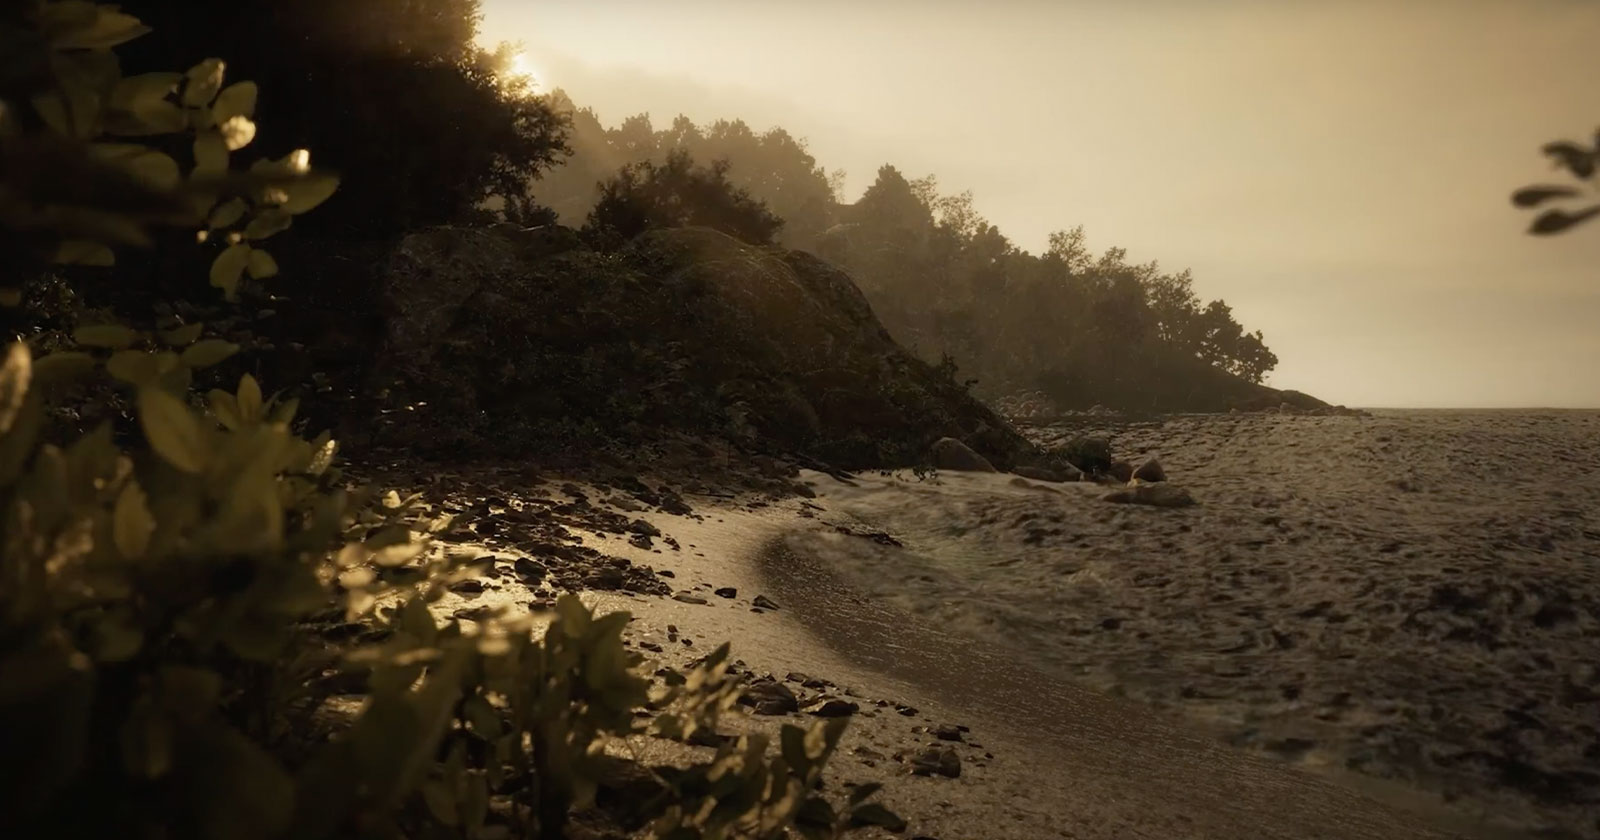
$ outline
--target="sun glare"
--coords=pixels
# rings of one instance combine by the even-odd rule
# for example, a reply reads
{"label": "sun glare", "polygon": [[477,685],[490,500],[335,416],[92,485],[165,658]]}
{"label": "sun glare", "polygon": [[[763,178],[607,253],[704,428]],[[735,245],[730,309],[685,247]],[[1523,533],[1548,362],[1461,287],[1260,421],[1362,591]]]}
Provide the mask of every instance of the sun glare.
{"label": "sun glare", "polygon": [[534,62],[527,52],[519,51],[513,57],[511,63],[511,73],[516,77],[528,80],[537,85],[543,85],[547,80],[545,74]]}

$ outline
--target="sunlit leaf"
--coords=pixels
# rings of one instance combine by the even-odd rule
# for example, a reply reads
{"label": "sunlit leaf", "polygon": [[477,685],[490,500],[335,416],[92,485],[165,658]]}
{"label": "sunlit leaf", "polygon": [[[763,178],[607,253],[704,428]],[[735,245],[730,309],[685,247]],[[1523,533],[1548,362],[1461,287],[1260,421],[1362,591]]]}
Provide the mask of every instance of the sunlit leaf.
{"label": "sunlit leaf", "polygon": [[138,399],[139,417],[147,439],[157,454],[178,469],[190,473],[199,473],[204,469],[209,457],[209,449],[201,428],[195,417],[179,398],[155,388],[145,388],[140,391]]}
{"label": "sunlit leaf", "polygon": [[192,108],[204,107],[210,104],[220,91],[224,80],[225,64],[221,59],[209,58],[189,70],[186,76],[186,82],[181,100],[184,106]]}
{"label": "sunlit leaf", "polygon": [[253,423],[261,420],[263,402],[261,389],[255,378],[249,374],[244,374],[241,378],[236,395],[238,414],[245,423]]}
{"label": "sunlit leaf", "polygon": [[279,208],[270,207],[259,211],[244,230],[244,234],[247,239],[258,241],[269,238],[289,228],[292,223],[292,218],[289,213]]}
{"label": "sunlit leaf", "polygon": [[291,215],[299,215],[310,211],[330,198],[336,191],[340,182],[339,178],[333,175],[322,173],[308,175],[284,186],[286,198],[280,205],[283,211]]}
{"label": "sunlit leaf", "polygon": [[238,243],[227,248],[216,257],[210,271],[210,281],[212,285],[223,290],[226,296],[231,299],[236,295],[239,282],[248,264],[251,249],[248,244]]}
{"label": "sunlit leaf", "polygon": [[160,358],[156,354],[138,350],[124,350],[113,354],[106,362],[107,372],[119,380],[141,387],[154,384],[164,371],[161,366]]}
{"label": "sunlit leaf", "polygon": [[218,124],[217,129],[228,152],[236,151],[249,145],[255,138],[257,131],[257,126],[251,118],[241,115],[235,115]]}
{"label": "sunlit leaf", "polygon": [[212,106],[212,115],[215,122],[219,125],[225,124],[228,120],[236,116],[254,117],[258,96],[258,87],[254,82],[244,81],[229,86],[220,92]]}
{"label": "sunlit leaf", "polygon": [[110,349],[120,349],[129,347],[139,338],[138,333],[128,327],[116,324],[79,327],[72,332],[73,340],[78,344],[90,347]]}
{"label": "sunlit leaf", "polygon": [[10,431],[21,411],[29,390],[33,373],[31,358],[27,345],[22,342],[14,342],[7,348],[4,364],[0,368],[0,435],[4,435]]}
{"label": "sunlit leaf", "polygon": [[252,249],[247,267],[249,275],[252,279],[260,280],[276,276],[279,272],[278,264],[269,252],[259,249]]}

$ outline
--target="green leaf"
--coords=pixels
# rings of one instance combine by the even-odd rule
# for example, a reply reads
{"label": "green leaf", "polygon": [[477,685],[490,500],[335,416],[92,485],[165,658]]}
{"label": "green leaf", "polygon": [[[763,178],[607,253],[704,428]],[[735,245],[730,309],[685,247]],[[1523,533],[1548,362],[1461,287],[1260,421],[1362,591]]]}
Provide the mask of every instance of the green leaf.
{"label": "green leaf", "polygon": [[252,240],[262,240],[275,235],[289,228],[293,222],[290,214],[280,208],[270,207],[259,211],[246,227],[244,233],[246,238]]}
{"label": "green leaf", "polygon": [[221,59],[209,58],[189,70],[186,76],[186,82],[181,100],[185,107],[196,108],[208,106],[220,91],[224,80],[225,64]]}
{"label": "green leaf", "polygon": [[244,374],[241,378],[236,397],[237,408],[239,416],[246,424],[258,422],[261,418],[263,402],[261,389],[254,377],[249,374]]}
{"label": "green leaf", "polygon": [[324,202],[333,195],[339,186],[340,180],[337,176],[323,173],[313,173],[287,184],[282,187],[286,197],[279,205],[289,215],[298,215],[308,212]]}
{"label": "green leaf", "polygon": [[59,351],[39,358],[34,364],[34,377],[38,382],[47,383],[67,381],[78,378],[94,370],[96,362],[93,356],[85,352],[73,351]]}
{"label": "green leaf", "polygon": [[279,267],[272,255],[265,250],[253,249],[250,255],[247,267],[250,278],[257,280],[266,279],[275,276],[279,273]]}
{"label": "green leaf", "polygon": [[112,355],[106,364],[107,372],[117,379],[141,387],[152,384],[164,372],[161,366],[160,360],[156,354],[138,350],[123,350]]}
{"label": "green leaf", "polygon": [[0,368],[0,437],[11,430],[20,414],[30,388],[33,371],[31,356],[26,344],[19,341],[11,344],[7,349],[4,364]]}
{"label": "green leaf", "polygon": [[131,346],[139,337],[138,333],[124,325],[111,324],[81,327],[73,331],[73,340],[84,346],[107,349],[122,349]]}
{"label": "green leaf", "polygon": [[184,350],[181,356],[182,363],[192,368],[203,368],[213,366],[236,354],[240,348],[238,344],[218,339],[208,339],[195,343]]}
{"label": "green leaf", "polygon": [[238,223],[244,216],[248,209],[248,205],[242,199],[235,197],[219,205],[211,212],[207,224],[210,229],[223,229],[231,227]]}
{"label": "green leaf", "polygon": [[115,7],[78,0],[67,0],[63,2],[41,4],[40,25],[53,48],[57,50],[93,50],[108,49],[130,41],[152,31],[135,17],[116,11]]}
{"label": "green leaf", "polygon": [[196,322],[161,332],[161,338],[162,342],[170,346],[186,346],[196,341],[202,333],[204,326],[203,322]]}
{"label": "green leaf", "polygon": [[239,282],[248,264],[251,247],[245,243],[238,243],[229,247],[219,254],[213,263],[210,272],[210,281],[213,286],[222,289],[229,300],[236,296]]}
{"label": "green leaf", "polygon": [[254,82],[244,81],[229,86],[220,92],[212,107],[212,115],[215,122],[220,125],[235,116],[254,117],[258,96],[258,87]]}
{"label": "green leaf", "polygon": [[107,267],[115,264],[115,256],[109,247],[101,243],[85,240],[67,240],[60,243],[53,259],[57,264]]}
{"label": "green leaf", "polygon": [[188,473],[199,473],[204,469],[209,459],[210,452],[201,427],[196,418],[179,398],[155,388],[144,388],[139,392],[138,405],[140,420],[147,439],[157,454],[178,469]]}
{"label": "green leaf", "polygon": [[195,178],[212,178],[219,177],[227,172],[229,165],[229,154],[227,145],[221,133],[213,130],[197,133],[192,147],[195,165],[191,176]]}
{"label": "green leaf", "polygon": [[137,559],[144,556],[157,524],[149,510],[145,494],[136,482],[130,479],[120,492],[113,511],[113,540],[119,552],[128,559]]}

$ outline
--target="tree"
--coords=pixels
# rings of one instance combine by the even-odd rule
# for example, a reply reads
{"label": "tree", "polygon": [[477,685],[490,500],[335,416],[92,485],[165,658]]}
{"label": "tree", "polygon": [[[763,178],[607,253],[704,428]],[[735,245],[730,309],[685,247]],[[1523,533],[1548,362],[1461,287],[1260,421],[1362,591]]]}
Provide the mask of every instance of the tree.
{"label": "tree", "polygon": [[674,150],[660,166],[648,161],[627,165],[614,178],[602,185],[600,199],[589,215],[585,231],[591,235],[628,239],[652,229],[692,226],[711,227],[752,244],[770,244],[784,222],[769,211],[765,205],[728,181],[728,163],[720,160],[709,167],[697,166],[685,150]]}

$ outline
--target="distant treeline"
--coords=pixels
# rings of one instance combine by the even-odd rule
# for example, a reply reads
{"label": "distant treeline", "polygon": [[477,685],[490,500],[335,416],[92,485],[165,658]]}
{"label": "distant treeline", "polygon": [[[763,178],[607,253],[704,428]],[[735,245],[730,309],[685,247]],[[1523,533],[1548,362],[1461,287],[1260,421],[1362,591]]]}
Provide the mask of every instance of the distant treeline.
{"label": "distant treeline", "polygon": [[[592,109],[578,108],[559,90],[548,98],[553,109],[570,117],[570,160],[544,174],[532,192],[567,223],[599,226],[648,185],[656,197],[634,201],[625,224],[642,224],[642,206],[675,208],[663,213],[679,221],[707,224],[743,238],[810,250],[850,270],[894,337],[932,362],[948,356],[988,394],[1041,387],[1064,405],[1099,403],[1132,407],[1173,407],[1185,402],[1184,388],[1196,388],[1194,360],[1256,383],[1278,364],[1259,332],[1246,332],[1223,301],[1204,303],[1194,294],[1190,272],[1164,272],[1156,263],[1128,264],[1120,247],[1091,255],[1081,227],[1054,233],[1044,254],[1031,254],[1017,247],[975,209],[971,193],[943,195],[934,176],[912,180],[886,164],[861,199],[850,205],[839,200],[843,173],[824,170],[801,142],[780,127],[758,133],[739,120],[700,126],[681,116],[659,131],[644,114],[607,129]],[[690,159],[701,166],[697,183],[720,181],[748,195],[719,199],[720,210],[693,213],[696,200],[675,193],[670,184],[692,181]],[[762,202],[781,227],[761,218],[745,198]],[[598,216],[592,213],[603,194],[607,202]]]}

